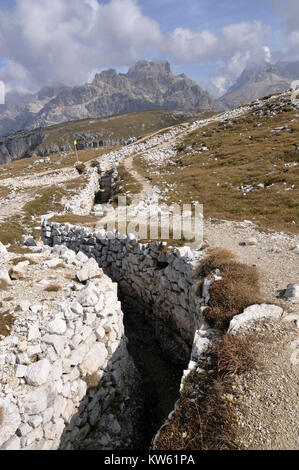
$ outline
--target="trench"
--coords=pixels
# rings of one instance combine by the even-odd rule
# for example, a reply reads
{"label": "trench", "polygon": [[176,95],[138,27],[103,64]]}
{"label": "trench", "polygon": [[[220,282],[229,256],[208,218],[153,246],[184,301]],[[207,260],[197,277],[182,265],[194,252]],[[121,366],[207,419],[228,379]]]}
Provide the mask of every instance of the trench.
{"label": "trench", "polygon": [[[153,439],[158,431],[174,408],[176,402],[179,398],[181,380],[189,360],[182,354],[181,361],[175,360],[176,355],[166,354],[167,345],[164,350],[160,345],[163,341],[159,323],[155,322],[156,316],[151,307],[143,305],[142,299],[134,298],[118,287],[118,297],[121,302],[124,315],[124,323],[125,335],[128,341],[127,347],[141,378],[141,390],[139,390],[143,407],[142,415],[143,425],[138,427],[136,439],[136,448],[141,446],[143,450],[148,450]],[[102,175],[99,182],[101,190],[97,195],[97,202],[101,204],[108,202],[113,196],[114,178],[115,172],[111,170]],[[150,310],[150,316],[145,315],[145,310]],[[172,342],[176,343],[177,338],[173,335]],[[107,275],[116,281],[108,270]],[[176,349],[181,348],[178,343]]]}
{"label": "trench", "polygon": [[145,317],[142,311],[132,304],[128,298],[120,295],[124,317],[125,334],[128,340],[128,351],[132,358],[136,367],[140,374],[142,381],[142,400],[144,405],[143,416],[143,436],[139,436],[138,442],[143,442],[143,449],[148,450],[152,441],[159,429],[167,418],[179,397],[179,392],[182,375],[187,364],[174,362],[167,357],[161,348],[156,337],[156,332],[151,320]]}

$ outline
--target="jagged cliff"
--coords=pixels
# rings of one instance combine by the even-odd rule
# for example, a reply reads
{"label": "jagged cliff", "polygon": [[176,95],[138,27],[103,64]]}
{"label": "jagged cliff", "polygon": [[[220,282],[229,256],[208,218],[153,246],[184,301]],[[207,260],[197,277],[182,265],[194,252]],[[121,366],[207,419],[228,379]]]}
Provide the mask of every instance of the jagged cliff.
{"label": "jagged cliff", "polygon": [[155,62],[139,61],[125,74],[118,73],[111,69],[97,74],[92,82],[71,88],[59,86],[55,87],[48,87],[42,90],[36,95],[30,95],[12,104],[8,104],[0,113],[0,135],[23,129],[31,129],[48,126],[59,123],[90,117],[99,117],[144,110],[163,109],[176,109],[180,110],[201,109],[223,109],[223,105],[216,102],[214,98],[207,92],[203,90],[193,81],[183,74],[176,76],[172,73],[169,62]]}

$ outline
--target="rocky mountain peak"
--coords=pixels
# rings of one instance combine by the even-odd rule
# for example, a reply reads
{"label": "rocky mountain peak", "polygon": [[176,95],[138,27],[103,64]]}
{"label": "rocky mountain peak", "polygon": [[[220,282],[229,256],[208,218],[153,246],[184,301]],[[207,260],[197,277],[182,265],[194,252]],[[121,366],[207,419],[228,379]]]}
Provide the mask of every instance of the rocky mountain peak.
{"label": "rocky mountain peak", "polygon": [[154,61],[150,62],[142,60],[129,69],[128,74],[118,73],[114,68],[96,74],[93,81],[84,85],[73,87],[45,87],[36,95],[32,95],[33,107],[30,101],[18,110],[6,106],[5,110],[0,110],[0,135],[23,129],[29,130],[41,127],[45,127],[72,120],[76,120],[89,117],[94,118],[137,111],[158,109],[181,110],[208,109],[223,109],[223,105],[219,105],[209,93],[201,89],[199,85],[184,75],[175,76],[172,72],[168,61]]}

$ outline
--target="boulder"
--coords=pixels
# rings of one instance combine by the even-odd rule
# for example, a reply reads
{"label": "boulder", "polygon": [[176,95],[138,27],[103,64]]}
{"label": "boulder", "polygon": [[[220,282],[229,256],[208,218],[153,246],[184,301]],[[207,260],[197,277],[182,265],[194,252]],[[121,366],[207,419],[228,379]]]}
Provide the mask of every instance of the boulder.
{"label": "boulder", "polygon": [[76,264],[80,264],[84,263],[88,261],[88,257],[82,252],[80,252],[82,251],[78,252],[74,260],[75,265]]}
{"label": "boulder", "polygon": [[284,297],[296,302],[298,302],[299,300],[299,285],[297,284],[289,284],[284,294]]}
{"label": "boulder", "polygon": [[90,258],[82,267],[81,269],[76,275],[79,282],[84,282],[93,278],[104,275],[102,270],[98,265],[94,258]]}
{"label": "boulder", "polygon": [[37,245],[33,237],[31,236],[27,238],[24,244],[25,246],[30,247],[36,247]]}
{"label": "boulder", "polygon": [[90,350],[86,356],[84,360],[80,365],[80,368],[83,374],[88,374],[90,375],[98,371],[98,369],[99,369],[104,366],[108,353],[103,343],[96,343]]}
{"label": "boulder", "polygon": [[56,317],[54,320],[48,323],[47,323],[45,327],[48,332],[48,333],[58,335],[64,335],[67,329],[67,326],[65,321],[61,319]]}
{"label": "boulder", "polygon": [[16,437],[18,436],[13,436],[6,442],[1,446],[0,450],[7,450],[11,451],[20,450],[20,438]]}
{"label": "boulder", "polygon": [[45,266],[48,268],[55,268],[59,265],[63,263],[62,262],[61,259],[57,258],[54,258],[45,262]]}
{"label": "boulder", "polygon": [[20,263],[10,269],[10,276],[12,280],[21,280],[25,278],[26,274],[26,269],[29,264],[29,262]]}
{"label": "boulder", "polygon": [[23,400],[24,412],[30,415],[36,415],[46,410],[48,406],[49,394],[48,388],[45,385],[44,387],[40,387],[33,391],[31,390],[28,391]]}
{"label": "boulder", "polygon": [[246,326],[247,323],[252,321],[257,320],[264,318],[280,318],[283,313],[283,309],[275,305],[263,304],[259,305],[253,305],[244,310],[242,314],[237,315],[231,320],[230,325],[228,330],[228,334],[236,335],[242,327]]}
{"label": "boulder", "polygon": [[30,385],[34,386],[38,386],[42,385],[46,383],[51,369],[51,365],[49,361],[47,359],[43,359],[39,361],[28,367],[25,373],[24,377],[27,384]]}

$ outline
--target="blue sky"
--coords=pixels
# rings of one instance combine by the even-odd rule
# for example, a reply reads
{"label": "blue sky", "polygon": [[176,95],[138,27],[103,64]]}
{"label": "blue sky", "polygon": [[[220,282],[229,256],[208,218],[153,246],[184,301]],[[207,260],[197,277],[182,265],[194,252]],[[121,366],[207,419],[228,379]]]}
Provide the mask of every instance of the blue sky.
{"label": "blue sky", "polygon": [[0,77],[10,89],[35,90],[47,84],[59,81],[70,85],[90,80],[95,72],[111,67],[124,71],[138,59],[168,59],[175,73],[185,73],[212,92],[220,94],[230,85],[251,61],[265,60],[274,62],[279,59],[299,60],[299,0],[67,0],[0,0]]}

